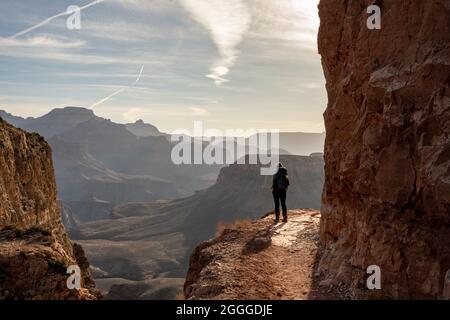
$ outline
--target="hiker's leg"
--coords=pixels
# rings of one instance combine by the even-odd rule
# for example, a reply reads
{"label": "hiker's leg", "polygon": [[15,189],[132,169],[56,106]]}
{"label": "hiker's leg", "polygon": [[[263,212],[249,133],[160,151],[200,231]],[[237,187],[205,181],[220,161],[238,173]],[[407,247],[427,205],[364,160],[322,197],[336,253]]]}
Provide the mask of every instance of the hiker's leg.
{"label": "hiker's leg", "polygon": [[284,220],[285,219],[287,219],[287,214],[286,197],[286,190],[280,190],[280,194],[279,195],[281,203],[283,215]]}
{"label": "hiker's leg", "polygon": [[273,194],[274,201],[275,205],[275,219],[278,220],[279,220],[280,213],[280,209],[279,196],[277,190],[273,190],[272,194]]}

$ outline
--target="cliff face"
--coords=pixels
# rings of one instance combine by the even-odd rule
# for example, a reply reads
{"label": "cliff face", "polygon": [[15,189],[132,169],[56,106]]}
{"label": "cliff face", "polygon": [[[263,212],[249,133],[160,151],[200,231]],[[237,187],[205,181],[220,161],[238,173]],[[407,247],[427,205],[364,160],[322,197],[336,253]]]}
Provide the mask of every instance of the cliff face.
{"label": "cliff face", "polygon": [[[446,0],[412,1],[405,0],[379,1],[359,0],[343,1],[321,0],[319,7],[321,23],[319,35],[319,49],[327,82],[329,102],[325,115],[327,133],[325,150],[326,178],[323,196],[321,238],[327,249],[321,263],[321,270],[331,284],[342,283],[351,284],[354,290],[365,286],[366,268],[370,265],[378,265],[382,272],[382,290],[387,298],[437,298],[442,296],[445,272],[450,268],[450,76],[450,2]],[[372,4],[380,5],[382,12],[382,30],[370,30],[366,27],[367,7]]]}
{"label": "cliff face", "polygon": [[[29,134],[6,123],[0,117],[0,299],[95,299],[97,294],[94,283],[88,269],[89,265],[80,246],[71,243],[63,227],[56,200],[56,189],[50,148],[43,138],[36,134]],[[67,277],[66,270],[69,265],[78,265],[82,273],[82,290],[69,290],[66,285]]]}

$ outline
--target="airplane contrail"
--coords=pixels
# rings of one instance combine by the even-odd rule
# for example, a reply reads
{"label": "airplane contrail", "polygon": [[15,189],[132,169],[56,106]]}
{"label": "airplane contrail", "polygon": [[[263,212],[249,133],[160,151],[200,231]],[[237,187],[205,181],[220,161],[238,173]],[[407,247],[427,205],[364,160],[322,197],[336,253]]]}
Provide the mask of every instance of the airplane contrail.
{"label": "airplane contrail", "polygon": [[[14,39],[21,36],[26,34],[34,30],[46,25],[52,21],[60,17],[67,16],[73,14],[70,12],[64,11],[48,18],[47,18],[39,23],[17,33],[9,37],[9,39]],[[144,65],[141,68],[139,73],[135,81],[129,86],[121,88],[110,95],[102,99],[90,106],[90,110],[91,109],[107,101],[113,97],[126,90],[136,85],[139,81],[143,73]],[[79,8],[80,12],[83,10],[108,0],[95,0]]]}
{"label": "airplane contrail", "polygon": [[120,93],[130,88],[135,86],[139,81],[143,73],[144,67],[144,65],[143,64],[138,75],[135,81],[130,85],[119,89],[108,96],[104,98],[103,98],[89,107],[91,109],[92,109],[97,106],[104,103]]}
{"label": "airplane contrail", "polygon": [[[73,14],[70,12],[65,11],[60,13],[59,13],[44,20],[39,23],[19,32],[9,37],[10,39],[14,39],[21,36],[26,34],[49,23],[55,19],[59,18],[60,17],[67,16]],[[80,8],[80,12],[81,11],[90,7],[98,4],[108,0],[96,0],[94,1],[81,7]]]}
{"label": "airplane contrail", "polygon": [[124,91],[125,89],[126,88],[122,88],[120,89],[108,96],[102,99],[90,106],[90,109],[92,109],[97,106],[101,104],[102,104],[118,94]]}
{"label": "airplane contrail", "polygon": [[139,81],[142,75],[144,69],[144,65],[142,65],[138,76],[134,83],[130,86],[132,86],[136,85]]}

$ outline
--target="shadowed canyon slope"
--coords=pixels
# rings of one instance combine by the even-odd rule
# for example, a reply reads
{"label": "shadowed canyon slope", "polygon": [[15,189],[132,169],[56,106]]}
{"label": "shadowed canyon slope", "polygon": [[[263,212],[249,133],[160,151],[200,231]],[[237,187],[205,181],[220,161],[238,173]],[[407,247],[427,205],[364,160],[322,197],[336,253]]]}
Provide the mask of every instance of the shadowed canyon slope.
{"label": "shadowed canyon slope", "polygon": [[[59,198],[65,208],[71,212],[74,219],[84,222],[107,219],[113,207],[121,203],[136,202],[148,202],[158,200],[167,200],[190,196],[196,191],[213,185],[222,166],[218,165],[174,165],[171,158],[172,149],[174,145],[170,140],[170,135],[160,132],[156,127],[141,120],[125,125],[119,124],[97,116],[91,110],[78,107],[56,108],[41,117],[33,118],[21,118],[0,110],[0,116],[14,125],[28,131],[35,131],[44,136],[52,147]],[[306,155],[323,151],[324,133],[302,133],[280,133],[280,146],[282,153]]]}
{"label": "shadowed canyon slope", "polygon": [[[122,125],[97,116],[91,110],[78,107],[55,108],[41,117],[33,118],[21,118],[0,110],[0,116],[14,125],[28,131],[35,131],[44,136],[52,147],[59,198],[64,206],[72,212],[74,218],[82,222],[99,220],[107,217],[115,205],[128,202],[144,202],[173,199],[192,195],[197,190],[204,189],[214,184],[222,165],[173,165],[171,154],[174,144],[170,142],[170,135],[160,132],[156,127],[141,120],[131,124]],[[324,134],[300,133],[280,133],[280,147],[283,153],[305,155],[323,151]]]}
{"label": "shadowed canyon slope", "polygon": [[[319,49],[327,82],[329,102],[325,117],[327,133],[325,149],[326,176],[322,209],[321,238],[327,249],[321,263],[321,271],[328,276],[328,284],[348,283],[356,290],[365,286],[365,269],[371,265],[378,265],[382,271],[382,291],[386,298],[438,298],[442,294],[445,273],[450,267],[450,46],[450,2],[446,0],[414,1],[344,1],[322,0],[319,7],[321,23],[319,35]],[[366,8],[373,3],[380,5],[382,12],[382,30],[369,30],[366,26]]]}
{"label": "shadowed canyon slope", "polygon": [[110,211],[113,206],[123,202],[131,202],[152,201],[160,199],[172,199],[193,194],[195,190],[205,188],[213,184],[221,166],[177,166],[172,163],[171,158],[172,145],[165,134],[160,133],[155,127],[138,121],[134,124],[122,125],[97,116],[91,110],[77,107],[57,108],[38,118],[22,118],[0,111],[0,117],[27,131],[35,131],[44,136],[52,147],[58,191],[58,196],[73,213],[75,217],[82,221],[98,220],[104,218]]}
{"label": "shadowed canyon slope", "polygon": [[[89,266],[81,246],[71,243],[62,225],[56,199],[56,189],[50,148],[43,138],[37,134],[29,134],[8,124],[0,118],[0,299],[95,299],[99,296],[89,270]],[[82,273],[82,290],[69,290],[66,285],[67,277],[66,270],[69,265],[78,265]]]}
{"label": "shadowed canyon slope", "polygon": [[[222,169],[215,185],[205,190],[199,191],[191,197],[169,201],[150,203],[133,203],[116,206],[113,210],[111,219],[81,224],[70,234],[83,245],[90,260],[95,269],[97,282],[107,290],[111,285],[124,283],[123,279],[133,280],[135,283],[125,283],[122,288],[132,286],[145,285],[145,281],[155,278],[183,278],[187,268],[187,260],[192,250],[198,243],[214,236],[218,225],[222,223],[232,224],[235,220],[254,219],[273,207],[270,188],[271,177],[260,176],[260,165],[234,165]],[[292,185],[289,195],[288,204],[292,207],[297,206],[319,208],[323,181],[323,157],[282,156],[281,159],[288,169]],[[179,281],[176,285],[181,289]],[[117,287],[112,290],[118,292]]]}
{"label": "shadowed canyon slope", "polygon": [[58,192],[58,196],[75,214],[76,219],[82,222],[99,220],[108,218],[114,206],[125,202],[133,202],[152,201],[162,199],[170,199],[181,195],[173,182],[161,178],[145,175],[133,175],[117,172],[107,167],[88,153],[84,144],[73,142],[67,142],[57,137],[49,139],[49,143],[52,147]]}

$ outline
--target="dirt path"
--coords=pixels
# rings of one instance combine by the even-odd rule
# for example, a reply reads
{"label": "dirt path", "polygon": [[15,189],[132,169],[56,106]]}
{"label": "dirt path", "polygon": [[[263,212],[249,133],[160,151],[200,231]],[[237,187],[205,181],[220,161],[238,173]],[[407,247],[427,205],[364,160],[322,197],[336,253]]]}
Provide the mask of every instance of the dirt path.
{"label": "dirt path", "polygon": [[283,293],[280,299],[299,300],[324,297],[324,293],[318,292],[314,287],[314,271],[318,249],[317,245],[318,237],[318,229],[320,217],[319,213],[304,214],[300,211],[290,211],[291,218],[285,223],[276,224],[272,229],[272,244],[269,249],[276,266],[273,276],[275,281],[280,283],[283,289]]}
{"label": "dirt path", "polygon": [[[319,240],[319,230],[320,214],[317,210],[290,210],[288,222],[275,224],[272,216],[253,222],[242,223],[224,232],[222,236],[206,244],[195,253],[193,258],[185,292],[187,298],[196,299],[254,299],[258,300],[271,299],[296,300],[311,299],[342,299],[342,296],[318,285],[319,279],[316,273],[317,265],[320,257]],[[200,262],[197,266],[196,259]]]}

